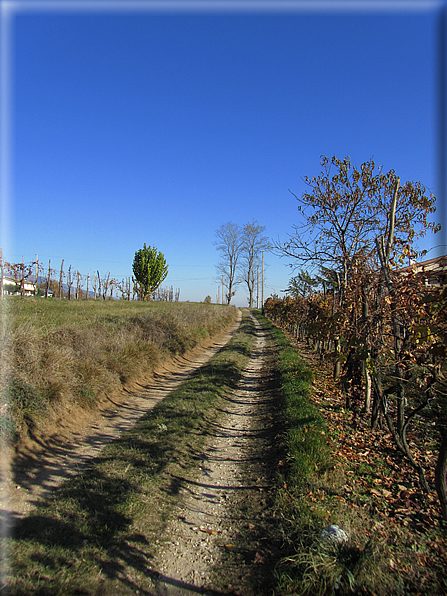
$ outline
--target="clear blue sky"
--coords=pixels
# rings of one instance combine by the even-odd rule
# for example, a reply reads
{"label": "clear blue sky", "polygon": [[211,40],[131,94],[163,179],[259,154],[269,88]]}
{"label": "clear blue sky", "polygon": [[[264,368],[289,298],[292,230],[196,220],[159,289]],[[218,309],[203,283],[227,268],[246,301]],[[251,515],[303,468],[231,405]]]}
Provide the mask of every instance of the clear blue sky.
{"label": "clear blue sky", "polygon": [[[2,3],[5,38],[3,61],[10,68],[3,80],[3,124],[8,153],[2,164],[9,173],[3,187],[3,251],[7,261],[39,260],[58,269],[62,258],[85,275],[98,269],[120,279],[131,274],[133,255],[144,243],[155,246],[165,254],[170,270],[164,285],[179,287],[181,300],[199,301],[217,294],[215,230],[228,220],[242,225],[254,219],[265,226],[268,237],[286,239],[298,219],[297,204],[289,189],[299,196],[307,189],[302,178],[320,173],[319,155],[350,156],[356,166],[371,158],[386,170],[393,168],[402,180],[418,180],[440,197],[438,109],[439,52],[438,25],[442,2],[388,2],[386,11],[380,2],[307,2],[278,3],[277,11],[265,10],[271,3],[209,2],[162,3],[162,10],[154,10],[155,3],[127,3],[125,10],[115,10],[113,3],[35,1]],[[266,253],[266,297],[287,287],[291,272],[287,261]],[[234,304],[245,305],[247,293],[241,285]],[[446,242],[436,236],[429,244]]]}

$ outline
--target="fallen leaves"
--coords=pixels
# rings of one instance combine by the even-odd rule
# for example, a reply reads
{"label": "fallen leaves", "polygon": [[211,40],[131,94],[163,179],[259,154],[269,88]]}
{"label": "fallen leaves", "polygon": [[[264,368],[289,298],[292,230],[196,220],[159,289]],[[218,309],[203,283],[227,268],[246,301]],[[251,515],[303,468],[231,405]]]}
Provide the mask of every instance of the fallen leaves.
{"label": "fallen leaves", "polygon": [[[346,481],[336,498],[340,502],[348,500],[351,505],[360,497],[373,505],[375,510],[391,521],[395,521],[405,526],[412,524],[416,529],[422,526],[436,527],[440,520],[440,514],[437,496],[434,490],[428,495],[421,491],[418,479],[413,469],[399,453],[394,445],[392,436],[388,429],[371,431],[369,416],[355,415],[345,408],[345,398],[334,383],[331,370],[322,365],[317,355],[306,349],[305,344],[300,344],[299,350],[305,352],[307,364],[311,367],[314,373],[312,400],[324,416],[328,425],[327,440],[335,460],[339,461],[344,470]],[[415,459],[425,467],[428,484],[434,487],[435,452],[432,441],[427,435],[427,427],[422,422],[419,426],[415,422],[408,436]],[[310,494],[308,500],[315,502],[321,500],[316,494]]]}
{"label": "fallen leaves", "polygon": [[200,531],[210,535],[217,536],[219,532],[217,530],[213,530],[208,528],[200,528]]}

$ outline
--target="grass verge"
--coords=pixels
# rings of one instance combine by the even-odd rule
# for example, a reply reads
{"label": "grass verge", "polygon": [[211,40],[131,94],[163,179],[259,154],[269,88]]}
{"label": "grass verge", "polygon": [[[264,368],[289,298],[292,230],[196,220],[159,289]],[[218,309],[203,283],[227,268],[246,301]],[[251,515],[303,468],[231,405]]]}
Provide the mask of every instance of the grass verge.
{"label": "grass verge", "polygon": [[230,342],[192,377],[156,405],[134,428],[112,443],[85,469],[55,491],[52,499],[39,504],[33,514],[16,523],[12,537],[3,539],[7,544],[3,550],[10,553],[8,576],[6,580],[7,592],[11,596],[41,594],[52,596],[111,594],[152,593],[151,561],[166,523],[178,499],[181,486],[179,479],[186,469],[197,464],[211,424],[216,422],[218,415],[217,404],[232,392],[251,352],[254,339],[254,326],[246,313],[239,329]]}
{"label": "grass verge", "polygon": [[[352,414],[344,409],[344,401],[335,388],[331,373],[308,354],[313,376],[283,332],[262,319],[263,325],[269,326],[279,348],[278,360],[284,432],[282,442],[285,457],[279,469],[275,508],[279,531],[282,535],[282,556],[275,570],[277,580],[274,595],[366,594],[370,595],[447,594],[445,571],[447,560],[445,530],[425,523],[424,503],[411,512],[418,493],[405,474],[401,474],[390,453],[369,455],[374,453],[374,442],[379,440],[366,428],[352,428]],[[321,535],[329,525],[337,525],[346,533],[346,539],[337,542]],[[391,476],[396,487],[396,496],[390,491],[380,489]]]}

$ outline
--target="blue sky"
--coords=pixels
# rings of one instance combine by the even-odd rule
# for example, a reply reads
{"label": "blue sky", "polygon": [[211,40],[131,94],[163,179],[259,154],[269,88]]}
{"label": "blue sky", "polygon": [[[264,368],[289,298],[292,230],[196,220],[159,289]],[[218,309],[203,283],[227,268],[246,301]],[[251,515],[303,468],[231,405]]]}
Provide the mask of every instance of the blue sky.
{"label": "blue sky", "polygon": [[[3,66],[10,66],[3,78],[3,173],[3,251],[7,261],[39,260],[58,269],[62,259],[85,276],[97,270],[120,279],[131,274],[133,255],[144,243],[157,247],[166,257],[170,271],[164,285],[179,287],[181,300],[199,301],[217,294],[215,230],[229,220],[242,225],[254,219],[266,227],[267,236],[285,240],[298,220],[297,204],[289,189],[298,196],[307,190],[302,177],[318,175],[320,155],[349,157],[357,165],[372,158],[386,170],[393,168],[402,180],[419,180],[437,197],[443,196],[439,163],[439,58],[438,27],[441,2],[388,2],[386,10],[381,2],[279,2],[275,11],[271,3],[201,2],[154,3],[114,4],[110,2],[89,3],[36,1],[3,3]],[[287,261],[266,253],[266,297],[287,287],[291,272]],[[246,305],[246,292],[242,285],[235,297],[236,305]],[[426,248],[446,241],[437,236],[426,243]],[[430,257],[447,249],[431,250]]]}

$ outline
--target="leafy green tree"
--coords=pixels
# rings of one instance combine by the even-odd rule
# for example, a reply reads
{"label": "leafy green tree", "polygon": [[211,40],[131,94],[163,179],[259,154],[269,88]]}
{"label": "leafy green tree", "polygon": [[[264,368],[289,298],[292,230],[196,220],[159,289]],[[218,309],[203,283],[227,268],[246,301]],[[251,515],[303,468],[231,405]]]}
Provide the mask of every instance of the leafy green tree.
{"label": "leafy green tree", "polygon": [[139,300],[150,300],[150,296],[155,292],[162,282],[166,279],[168,272],[165,256],[154,247],[147,246],[144,244],[142,249],[136,251],[133,263],[133,271],[135,280],[137,284]]}

